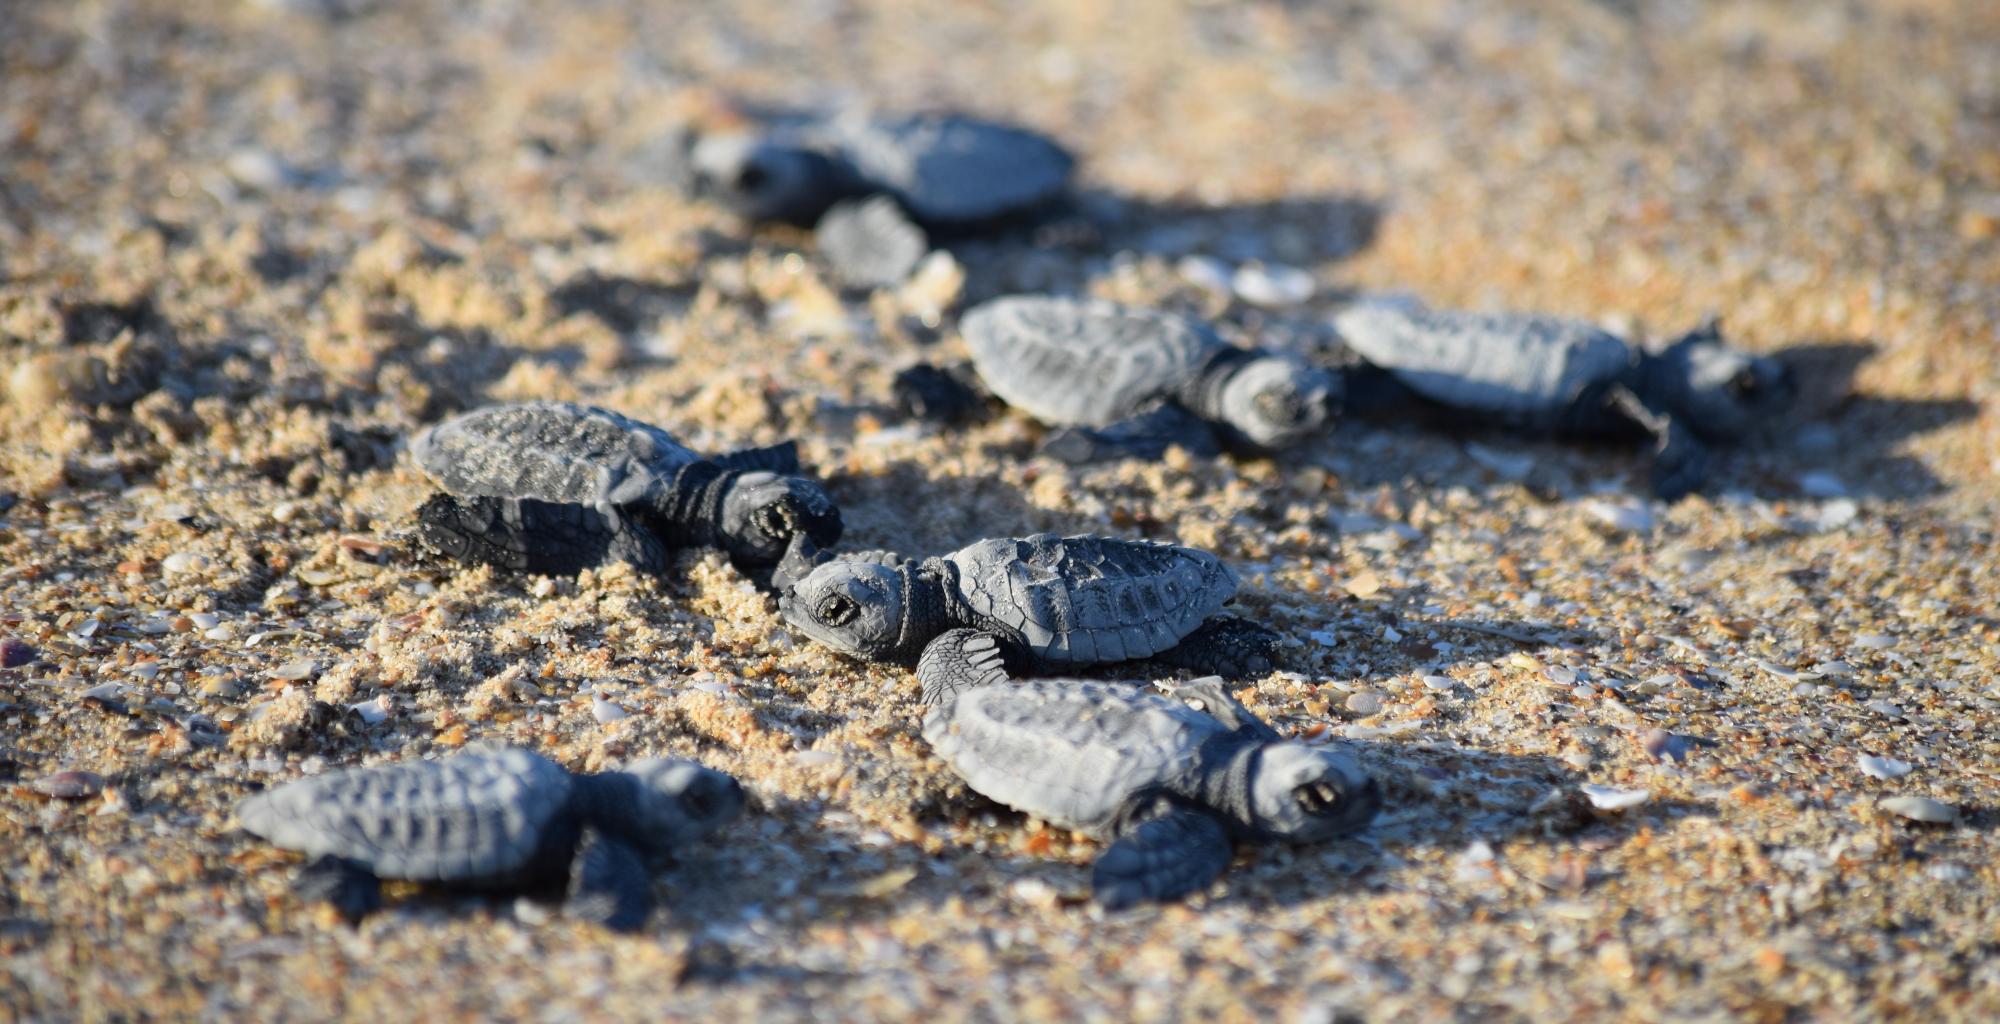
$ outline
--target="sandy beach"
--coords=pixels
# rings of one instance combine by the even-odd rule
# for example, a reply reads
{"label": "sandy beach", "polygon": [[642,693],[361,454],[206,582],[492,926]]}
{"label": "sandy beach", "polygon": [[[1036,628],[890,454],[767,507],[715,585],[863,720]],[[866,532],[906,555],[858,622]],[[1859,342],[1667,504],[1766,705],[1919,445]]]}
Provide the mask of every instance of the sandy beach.
{"label": "sandy beach", "polygon": [[[1973,0],[1232,2],[1228,0],[389,2],[373,0],[0,0],[0,903],[0,1023],[143,1020],[1665,1022],[1987,1021],[1999,1018],[2000,556],[2000,5]],[[421,550],[413,511],[436,487],[406,451],[414,432],[472,407],[537,397],[589,402],[659,425],[704,453],[792,440],[845,514],[844,546],[937,556],[982,538],[1050,531],[1170,541],[1216,552],[1242,576],[1235,611],[1283,634],[1279,672],[1235,684],[1239,699],[1283,734],[1349,750],[1385,788],[1385,812],[1359,837],[1313,846],[1243,847],[1218,883],[1187,901],[1107,913],[1088,900],[1096,843],[973,794],[925,743],[913,673],[843,658],[785,625],[772,598],[716,552],[685,552],[658,578],[617,566],[557,580],[466,568]],[[890,397],[899,369],[966,358],[958,314],[1017,291],[1094,296],[1202,316],[1229,340],[1339,362],[1330,317],[1362,295],[1406,294],[1438,307],[1561,313],[1656,348],[1717,314],[1730,341],[1789,365],[1801,387],[1790,412],[1716,458],[1703,491],[1671,506],[1647,498],[1647,454],[1633,445],[1470,430],[1423,416],[1356,418],[1285,452],[1072,467],[1036,453],[1045,427],[1009,410],[956,430],[905,419]],[[233,808],[247,794],[340,768],[442,756],[487,742],[526,747],[578,771],[686,756],[741,780],[747,812],[656,877],[659,912],[624,936],[563,918],[557,898],[388,884],[388,907],[352,928],[287,889],[302,860],[237,829]],[[960,239],[904,287],[843,292],[805,229],[749,223],[684,192],[684,141],[780,111],[961,112],[1045,132],[1078,158],[1069,207],[1041,223]],[[1307,299],[1265,307],[1190,280],[1185,258],[1308,273]]]}

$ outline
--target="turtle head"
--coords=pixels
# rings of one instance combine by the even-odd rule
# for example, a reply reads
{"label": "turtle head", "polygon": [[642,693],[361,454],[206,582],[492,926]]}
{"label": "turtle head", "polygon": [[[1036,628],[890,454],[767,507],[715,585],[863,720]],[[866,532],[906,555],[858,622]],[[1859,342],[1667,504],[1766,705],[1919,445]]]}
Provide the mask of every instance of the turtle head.
{"label": "turtle head", "polygon": [[1280,356],[1264,356],[1246,362],[1225,381],[1219,397],[1221,418],[1256,446],[1271,449],[1283,448],[1321,430],[1340,399],[1341,378],[1325,370],[1309,367],[1296,359]]}
{"label": "turtle head", "polygon": [[828,548],[838,541],[844,527],[838,509],[818,483],[806,478],[759,471],[740,475],[723,497],[719,527],[722,543],[732,557],[751,564],[776,564],[785,554],[795,536],[804,535],[818,548]]}
{"label": "turtle head", "polygon": [[909,597],[905,574],[896,567],[867,562],[834,561],[821,565],[789,588],[780,596],[780,616],[809,636],[844,653],[873,661],[893,660],[900,646],[905,607]]}
{"label": "turtle head", "polygon": [[742,789],[734,777],[683,759],[644,759],[627,766],[622,772],[639,781],[627,821],[620,822],[619,831],[629,836],[634,843],[652,852],[663,852],[699,840],[735,818],[741,811],[745,800]]}
{"label": "turtle head", "polygon": [[1304,842],[1322,840],[1366,826],[1380,808],[1382,799],[1378,785],[1346,754],[1286,740],[1263,747],[1251,786],[1251,803],[1255,826],[1274,836]]}
{"label": "turtle head", "polygon": [[695,143],[690,154],[695,194],[713,198],[741,216],[758,221],[781,221],[809,227],[838,196],[839,176],[832,161],[825,155],[808,149],[780,145],[748,133],[732,133],[705,136]]}
{"label": "turtle head", "polygon": [[1700,436],[1717,439],[1738,439],[1787,408],[1796,396],[1797,386],[1790,369],[1777,361],[1727,346],[1712,319],[1655,357],[1661,365],[1661,387],[1671,395],[1669,406],[1686,417],[1687,426]]}

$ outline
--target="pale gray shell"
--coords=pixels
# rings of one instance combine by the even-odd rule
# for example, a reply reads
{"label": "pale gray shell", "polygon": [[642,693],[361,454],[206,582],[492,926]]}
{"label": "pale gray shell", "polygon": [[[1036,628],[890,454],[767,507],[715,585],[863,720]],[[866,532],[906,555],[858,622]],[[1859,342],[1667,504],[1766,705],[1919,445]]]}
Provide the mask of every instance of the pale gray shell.
{"label": "pale gray shell", "polygon": [[658,428],[604,409],[567,402],[540,401],[492,406],[472,411],[419,433],[410,444],[414,460],[453,494],[471,497],[531,498],[549,502],[600,505],[647,504],[671,482],[675,469],[701,458]]}
{"label": "pale gray shell", "polygon": [[1004,401],[1051,425],[1102,426],[1124,420],[1189,382],[1225,343],[1204,325],[1171,313],[1127,307],[1101,300],[1025,295],[994,299],[969,311],[959,325],[981,379]]}
{"label": "pale gray shell", "polygon": [[892,193],[919,220],[935,222],[973,222],[989,219],[1051,199],[1065,190],[1075,161],[1047,138],[1018,129],[951,116],[922,116],[898,119],[838,120],[833,127],[838,147],[862,179],[875,188]]}
{"label": "pale gray shell", "polygon": [[958,568],[960,597],[974,614],[1012,633],[1039,657],[1056,664],[1088,664],[1149,657],[1171,648],[1234,597],[1239,582],[1236,573],[1213,554],[1183,547],[1095,536],[1063,537],[1041,534],[1021,539],[988,539],[945,557]]}
{"label": "pale gray shell", "polygon": [[980,794],[1063,827],[1107,837],[1122,807],[1135,795],[1186,775],[1203,740],[1228,730],[1220,722],[1177,699],[1124,684],[1065,679],[1049,679],[972,688],[928,714],[923,733],[936,752]]}
{"label": "pale gray shell", "polygon": [[371,768],[346,770],[287,784],[244,800],[237,809],[241,826],[283,848],[301,851],[314,858],[330,854],[358,861],[379,877],[416,880],[472,880],[502,876],[526,865],[534,855],[549,823],[565,810],[572,784],[570,773],[550,761],[522,750],[463,754],[435,762],[415,761]]}
{"label": "pale gray shell", "polygon": [[814,234],[821,253],[843,284],[858,288],[891,286],[907,279],[929,248],[925,232],[906,217],[894,199],[882,194],[865,200],[836,204],[821,218]]}
{"label": "pale gray shell", "polygon": [[1347,346],[1369,362],[1392,372],[1403,384],[1427,398],[1455,408],[1493,413],[1526,426],[1546,425],[1562,414],[1587,387],[1616,379],[1633,365],[1636,353],[1625,342],[1587,323],[1541,315],[1430,310],[1385,302],[1366,302],[1347,309],[1335,318],[1335,326]]}

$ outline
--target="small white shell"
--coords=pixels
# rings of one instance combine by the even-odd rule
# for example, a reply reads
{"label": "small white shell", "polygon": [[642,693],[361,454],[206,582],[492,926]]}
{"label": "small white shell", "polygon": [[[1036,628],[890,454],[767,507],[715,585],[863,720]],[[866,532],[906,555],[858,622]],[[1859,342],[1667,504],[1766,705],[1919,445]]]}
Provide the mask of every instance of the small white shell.
{"label": "small white shell", "polygon": [[1913,769],[1914,765],[1889,758],[1880,758],[1868,755],[1861,755],[1857,760],[1857,766],[1860,771],[1871,777],[1882,780],[1890,780],[1909,774]]}
{"label": "small white shell", "polygon": [[1595,784],[1583,784],[1580,789],[1595,808],[1609,810],[1616,810],[1638,806],[1650,800],[1652,794],[1648,790],[1636,789],[1623,789]]}

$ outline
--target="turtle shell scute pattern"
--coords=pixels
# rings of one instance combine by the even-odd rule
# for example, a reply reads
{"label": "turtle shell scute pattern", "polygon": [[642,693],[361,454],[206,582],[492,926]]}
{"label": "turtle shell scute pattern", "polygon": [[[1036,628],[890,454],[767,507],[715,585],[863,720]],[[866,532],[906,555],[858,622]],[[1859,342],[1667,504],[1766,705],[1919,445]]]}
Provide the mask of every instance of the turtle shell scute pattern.
{"label": "turtle shell scute pattern", "polygon": [[939,222],[977,222],[1042,203],[1065,189],[1075,161],[1050,139],[1019,129],[952,116],[920,116],[853,123],[842,121],[835,124],[839,147],[862,180],[894,194],[918,219]]}
{"label": "turtle shell scute pattern", "polygon": [[650,501],[671,481],[674,470],[701,458],[661,429],[608,410],[567,402],[546,401],[494,406],[476,410],[421,432],[412,443],[412,455],[448,491],[457,495],[526,498],[559,503],[618,505]]}
{"label": "turtle shell scute pattern", "polygon": [[346,770],[288,784],[244,800],[237,813],[243,827],[283,848],[301,851],[314,858],[330,854],[361,863],[379,877],[415,880],[460,881],[497,878],[530,865],[551,822],[564,812],[573,781],[565,769],[539,756],[518,749],[500,752],[462,754],[436,762],[414,761],[365,769]]}
{"label": "turtle shell scute pattern", "polygon": [[1005,402],[1054,425],[1106,426],[1133,416],[1188,382],[1226,342],[1198,323],[1168,312],[1128,308],[1106,301],[1040,296],[1009,296],[984,303],[967,314],[960,324],[979,377]]}
{"label": "turtle shell scute pattern", "polygon": [[946,557],[958,568],[960,594],[973,615],[1010,633],[1043,660],[1057,664],[1088,664],[1150,657],[1175,645],[1234,596],[1239,582],[1235,572],[1212,554],[1176,546],[1093,536],[1064,537],[1042,534],[1020,539],[989,539]]}
{"label": "turtle shell scute pattern", "polygon": [[1366,303],[1342,312],[1334,321],[1344,343],[1368,362],[1392,372],[1404,384],[1425,397],[1452,407],[1491,413],[1528,426],[1544,426],[1554,421],[1589,387],[1616,379],[1633,365],[1634,350],[1623,341],[1585,322],[1532,314],[1484,313],[1401,308],[1384,303]]}
{"label": "turtle shell scute pattern", "polygon": [[1189,773],[1195,753],[1203,740],[1226,730],[1217,720],[1167,696],[1147,692],[1128,684],[1052,679],[978,687],[964,691],[924,719],[924,736],[934,749],[976,792],[1064,827],[1106,837],[1117,826],[1120,812],[1133,797],[1169,786]]}

